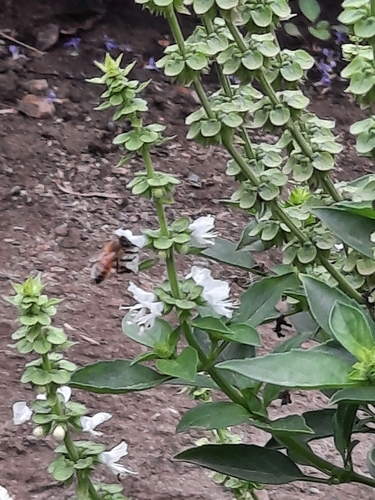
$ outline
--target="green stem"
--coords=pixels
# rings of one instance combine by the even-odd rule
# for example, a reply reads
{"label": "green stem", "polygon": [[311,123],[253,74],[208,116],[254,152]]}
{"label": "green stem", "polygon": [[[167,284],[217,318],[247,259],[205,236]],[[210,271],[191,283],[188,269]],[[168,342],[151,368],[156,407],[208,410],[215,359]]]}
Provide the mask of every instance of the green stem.
{"label": "green stem", "polygon": [[[166,258],[166,262],[167,272],[172,291],[175,298],[180,298],[180,293],[177,274],[174,259],[173,250],[168,250]],[[164,208],[163,204],[160,199],[154,197],[154,201],[162,236],[169,238],[169,232],[168,225]],[[141,152],[144,162],[147,173],[149,178],[153,178],[155,174],[151,158],[148,147],[144,145]]]}
{"label": "green stem", "polygon": [[190,326],[187,322],[183,322],[182,326],[185,337],[189,344],[191,346],[197,351],[199,359],[207,372],[224,393],[234,402],[248,409],[245,398],[229,383],[225,379],[217,370],[215,367],[209,367],[206,369],[208,363],[208,359],[202,350],[195,338]]}
{"label": "green stem", "polygon": [[[76,475],[78,484],[78,490],[87,491],[87,489],[90,493],[92,500],[101,500],[101,499],[91,481],[89,477],[83,477],[80,475],[80,471],[76,471]],[[67,427],[64,439],[64,443],[66,447],[69,456],[71,460],[75,463],[79,460],[79,455],[77,450],[69,434],[69,430]],[[53,395],[56,399],[56,402],[53,408],[54,413],[59,416],[64,416],[64,413],[56,392],[56,388],[53,385],[53,389],[47,392],[49,395]],[[43,369],[48,372],[51,371],[52,367],[47,353],[42,356],[42,361]]]}
{"label": "green stem", "polygon": [[179,48],[182,55],[186,55],[185,45],[185,41],[177,18],[174,9],[174,5],[169,5],[166,14],[167,19],[171,30],[175,40]]}
{"label": "green stem", "polygon": [[[311,159],[313,158],[313,153],[308,143],[303,136],[301,132],[294,122],[290,119],[287,123],[286,126],[290,131],[293,137],[299,145],[306,156]],[[258,79],[262,87],[264,92],[274,106],[275,106],[281,103],[273,88],[265,77],[263,69],[258,71]],[[318,178],[322,188],[325,191],[332,197],[334,201],[341,201],[341,197],[335,188],[332,182],[324,173],[316,172]],[[241,51],[245,52],[247,48],[241,34],[235,25],[230,21],[226,21],[227,26]]]}
{"label": "green stem", "polygon": [[331,275],[338,283],[341,290],[359,303],[362,304],[366,304],[366,300],[362,296],[362,295],[353,288],[340,273],[325,257],[321,256],[318,252],[320,262]]}

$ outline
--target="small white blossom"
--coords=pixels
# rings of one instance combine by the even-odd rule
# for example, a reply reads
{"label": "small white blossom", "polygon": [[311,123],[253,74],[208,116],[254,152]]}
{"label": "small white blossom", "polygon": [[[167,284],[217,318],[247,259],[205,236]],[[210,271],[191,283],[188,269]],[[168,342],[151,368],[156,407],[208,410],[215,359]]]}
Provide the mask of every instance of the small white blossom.
{"label": "small white blossom", "polygon": [[15,402],[12,407],[13,417],[13,424],[16,425],[21,425],[26,422],[30,420],[33,413],[31,409],[29,407],[26,402]]}
{"label": "small white blossom", "polygon": [[228,298],[230,294],[230,289],[229,284],[225,281],[214,279],[211,275],[211,271],[196,266],[192,266],[191,273],[185,278],[192,278],[196,284],[203,287],[202,296],[208,304],[217,314],[230,318],[232,317],[234,305]]}
{"label": "small white blossom", "polygon": [[129,242],[141,249],[142,248],[146,245],[146,237],[143,235],[133,235],[132,231],[128,229],[124,230],[125,229],[117,229],[115,232],[115,237],[116,235],[119,239],[121,237],[125,237]]}
{"label": "small white blossom", "polygon": [[83,432],[88,432],[95,436],[101,436],[103,433],[94,430],[96,427],[112,418],[112,414],[104,412],[100,412],[90,417],[84,416],[80,418],[80,422]]}
{"label": "small white blossom", "polygon": [[13,500],[13,499],[6,488],[0,485],[0,500]]}
{"label": "small white blossom", "polygon": [[99,459],[100,463],[106,465],[111,472],[116,475],[122,475],[127,473],[136,475],[137,473],[130,470],[126,468],[121,464],[117,463],[120,459],[128,454],[128,446],[126,442],[122,441],[119,445],[115,446],[112,450],[107,452],[103,452],[99,454]]}
{"label": "small white blossom", "polygon": [[191,244],[194,246],[207,246],[214,245],[214,240],[218,233],[210,232],[214,227],[215,220],[213,216],[209,215],[210,216],[203,216],[197,219],[188,226],[191,232]]}
{"label": "small white blossom", "polygon": [[337,243],[339,244],[334,244],[334,247],[337,252],[339,252],[344,249],[344,245],[341,243]]}
{"label": "small white blossom", "polygon": [[132,313],[132,319],[138,326],[146,328],[151,328],[154,324],[156,318],[161,316],[163,311],[164,306],[162,302],[156,301],[157,297],[153,292],[147,292],[137,286],[131,281],[128,290],[138,303],[132,306],[123,309],[129,309]]}
{"label": "small white blossom", "polygon": [[[17,402],[12,405],[13,419],[13,425],[20,425],[30,420],[32,416],[33,412],[29,407],[26,402]],[[56,390],[57,394],[62,395],[65,404],[68,402],[71,396],[71,388],[67,386],[62,386]],[[47,400],[47,393],[41,393],[36,395],[36,400]]]}
{"label": "small white blossom", "polygon": [[37,426],[33,431],[33,435],[38,438],[42,438],[46,435],[45,434],[44,430],[42,426]]}
{"label": "small white blossom", "polygon": [[[58,388],[56,392],[62,396],[65,404],[70,400],[71,394],[72,392],[70,387],[68,386],[62,386]],[[41,393],[36,396],[37,401],[38,400],[46,400],[47,398],[47,394],[45,393]]]}
{"label": "small white blossom", "polygon": [[57,425],[52,434],[55,439],[59,441],[61,441],[65,438],[66,432],[64,428],[60,425]]}

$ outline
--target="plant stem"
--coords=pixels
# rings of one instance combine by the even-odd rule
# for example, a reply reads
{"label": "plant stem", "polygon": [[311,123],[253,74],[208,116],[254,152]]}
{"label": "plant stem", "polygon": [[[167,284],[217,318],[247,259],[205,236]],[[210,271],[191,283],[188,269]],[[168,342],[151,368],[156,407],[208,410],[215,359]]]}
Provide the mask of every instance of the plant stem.
{"label": "plant stem", "polygon": [[[313,153],[310,146],[295,123],[290,119],[286,124],[286,126],[290,131],[293,137],[300,147],[306,156],[312,160],[313,158]],[[281,103],[276,93],[273,88],[265,77],[263,69],[260,69],[257,75],[264,92],[274,106],[275,106]],[[332,197],[334,201],[341,201],[341,197],[335,188],[331,180],[323,173],[316,171],[316,174],[319,180],[322,189]],[[233,22],[226,20],[227,26],[239,48],[244,52],[248,49],[240,32]],[[370,0],[374,2],[375,0]]]}
{"label": "plant stem", "polygon": [[[175,298],[180,298],[180,293],[177,274],[174,259],[173,250],[168,250],[166,258],[166,262],[167,272],[172,291]],[[165,213],[164,207],[160,199],[154,197],[154,201],[158,219],[162,235],[167,238],[169,237],[169,232],[168,225]],[[155,173],[154,170],[151,157],[147,146],[143,146],[142,151],[142,155],[145,165],[146,170],[149,178],[153,178]]]}
{"label": "plant stem", "polygon": [[366,304],[366,300],[362,296],[362,295],[353,288],[340,273],[325,257],[321,256],[318,252],[320,262],[331,275],[338,283],[341,290],[359,303],[362,304]]}
{"label": "plant stem", "polygon": [[224,393],[234,402],[248,409],[246,401],[236,388],[235,388],[229,383],[225,379],[217,370],[215,367],[207,367],[208,359],[202,350],[195,338],[191,329],[190,325],[185,321],[182,326],[185,337],[191,347],[192,346],[197,352],[200,360],[202,364],[207,372]]}

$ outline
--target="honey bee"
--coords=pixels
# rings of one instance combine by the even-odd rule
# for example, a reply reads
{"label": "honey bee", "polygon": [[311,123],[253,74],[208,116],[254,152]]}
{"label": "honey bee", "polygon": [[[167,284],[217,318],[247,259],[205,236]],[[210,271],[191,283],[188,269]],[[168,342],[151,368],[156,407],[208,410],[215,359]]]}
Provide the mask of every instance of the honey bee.
{"label": "honey bee", "polygon": [[120,237],[114,237],[110,242],[106,244],[103,250],[91,258],[90,262],[94,263],[91,269],[91,278],[95,284],[99,284],[106,279],[114,267],[118,274],[129,272],[137,272],[139,261],[138,248],[129,241],[124,235]]}

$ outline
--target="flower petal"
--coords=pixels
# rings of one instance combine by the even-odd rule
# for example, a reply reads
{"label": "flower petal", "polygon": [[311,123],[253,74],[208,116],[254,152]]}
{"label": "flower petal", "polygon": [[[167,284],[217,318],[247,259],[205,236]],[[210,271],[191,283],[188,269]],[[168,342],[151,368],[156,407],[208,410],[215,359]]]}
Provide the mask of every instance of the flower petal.
{"label": "flower petal", "polygon": [[214,240],[218,234],[209,232],[214,228],[215,218],[211,215],[201,217],[192,222],[189,226],[191,233],[191,244],[194,246],[205,246],[214,245]]}
{"label": "flower petal", "polygon": [[13,500],[13,499],[6,488],[0,485],[0,500]]}
{"label": "flower petal", "polygon": [[112,418],[112,414],[104,412],[100,412],[90,417],[84,416],[80,418],[80,422],[82,429],[83,432],[89,432],[94,435],[100,435],[103,433],[100,433],[94,430],[97,426],[107,421]]}
{"label": "flower petal", "polygon": [[156,297],[154,293],[145,291],[139,287],[137,286],[132,282],[130,282],[128,289],[128,290],[133,296],[136,301],[140,304],[145,307],[149,307],[147,306],[152,303],[156,300]]}
{"label": "flower petal", "polygon": [[30,420],[31,417],[33,412],[32,411],[28,406],[26,402],[15,402],[12,407],[13,415],[13,424],[16,425],[21,425],[26,422]]}
{"label": "flower petal", "polygon": [[56,392],[61,395],[62,395],[65,405],[70,399],[72,391],[70,387],[68,386],[60,386],[62,387],[58,388]]}
{"label": "flower petal", "polygon": [[132,231],[128,229],[125,230],[121,229],[116,229],[115,234],[118,238],[123,237],[124,237],[131,243],[139,248],[143,248],[146,244],[146,237],[143,235],[133,235]]}
{"label": "flower petal", "polygon": [[211,276],[211,272],[207,269],[196,266],[192,266],[191,271],[185,278],[192,278],[198,286],[203,286],[202,296],[211,308],[217,313],[228,318],[232,317],[234,305],[232,303],[228,298],[230,294],[230,287],[228,283],[222,280],[215,279]]}
{"label": "flower petal", "polygon": [[111,472],[116,475],[121,474],[129,473],[130,474],[138,474],[126,468],[122,465],[117,463],[120,459],[128,454],[127,450],[128,446],[126,442],[122,441],[119,445],[115,446],[111,451],[107,452],[103,452],[99,454],[99,460],[102,464],[106,465]]}

